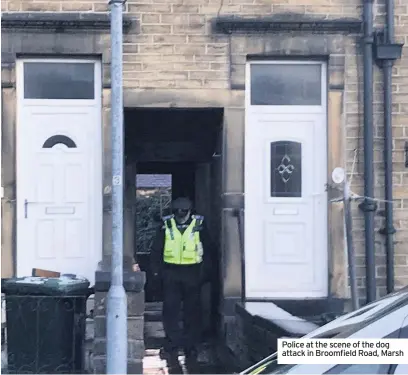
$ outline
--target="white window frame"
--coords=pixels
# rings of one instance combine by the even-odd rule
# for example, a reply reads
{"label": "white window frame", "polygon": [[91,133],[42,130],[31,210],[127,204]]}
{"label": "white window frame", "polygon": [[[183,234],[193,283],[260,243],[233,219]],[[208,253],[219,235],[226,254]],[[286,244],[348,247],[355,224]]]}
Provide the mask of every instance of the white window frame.
{"label": "white window frame", "polygon": [[[87,106],[100,105],[102,100],[102,71],[101,62],[99,59],[91,58],[71,59],[73,58],[23,58],[17,60],[16,67],[16,75],[17,79],[16,83],[17,93],[17,100],[25,106],[55,106],[60,107],[61,105],[66,106]],[[85,64],[94,63],[94,84],[95,90],[94,99],[28,99],[24,98],[24,63],[58,63],[62,64],[66,63]]]}
{"label": "white window frame", "polygon": [[[248,60],[246,64],[245,81],[245,106],[247,111],[259,114],[265,114],[272,113],[276,114],[280,113],[284,114],[303,113],[301,114],[314,113],[318,114],[327,112],[327,90],[328,86],[327,79],[327,64],[325,61],[295,60]],[[309,105],[305,106],[293,105],[251,105],[251,65],[321,65],[321,105]]]}

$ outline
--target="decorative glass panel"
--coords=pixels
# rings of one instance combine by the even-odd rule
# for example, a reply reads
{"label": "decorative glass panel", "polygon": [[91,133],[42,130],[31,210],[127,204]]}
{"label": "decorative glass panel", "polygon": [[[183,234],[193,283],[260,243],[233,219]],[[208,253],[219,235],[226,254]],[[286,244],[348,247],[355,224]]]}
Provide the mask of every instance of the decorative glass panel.
{"label": "decorative glass panel", "polygon": [[321,105],[321,72],[322,66],[319,64],[251,64],[251,105],[276,105],[280,106],[287,105],[300,105],[304,106],[311,105]]}
{"label": "decorative glass panel", "polygon": [[79,99],[91,100],[95,98],[94,87],[94,63],[63,63],[41,62],[26,62],[24,65],[24,99]]}
{"label": "decorative glass panel", "polygon": [[276,142],[272,142],[270,146],[271,158],[271,174],[270,191],[271,197],[301,197],[302,186],[301,155],[301,143],[289,141],[280,141]]}
{"label": "decorative glass panel", "polygon": [[44,142],[44,143],[42,147],[45,148],[52,148],[56,145],[58,144],[62,144],[69,148],[75,148],[77,147],[75,143],[71,138],[64,135],[55,135],[50,137]]}

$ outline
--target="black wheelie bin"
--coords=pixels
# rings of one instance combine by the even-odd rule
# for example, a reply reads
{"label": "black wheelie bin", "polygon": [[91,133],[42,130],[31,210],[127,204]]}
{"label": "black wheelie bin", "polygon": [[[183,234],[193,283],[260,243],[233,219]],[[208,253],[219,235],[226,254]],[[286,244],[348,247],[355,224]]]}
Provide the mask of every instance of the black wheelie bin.
{"label": "black wheelie bin", "polygon": [[6,279],[2,279],[2,292],[6,295],[7,373],[62,374],[84,373],[84,348],[86,317],[86,300],[92,292],[87,279],[70,275],[57,278],[29,277]]}

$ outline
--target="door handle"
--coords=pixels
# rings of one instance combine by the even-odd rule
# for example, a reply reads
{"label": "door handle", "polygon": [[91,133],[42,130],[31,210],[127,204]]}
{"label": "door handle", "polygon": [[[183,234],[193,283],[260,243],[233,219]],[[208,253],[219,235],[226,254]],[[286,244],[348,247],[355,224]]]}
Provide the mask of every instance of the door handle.
{"label": "door handle", "polygon": [[39,202],[31,202],[26,199],[24,201],[24,217],[27,218],[28,216],[28,204],[37,203]]}

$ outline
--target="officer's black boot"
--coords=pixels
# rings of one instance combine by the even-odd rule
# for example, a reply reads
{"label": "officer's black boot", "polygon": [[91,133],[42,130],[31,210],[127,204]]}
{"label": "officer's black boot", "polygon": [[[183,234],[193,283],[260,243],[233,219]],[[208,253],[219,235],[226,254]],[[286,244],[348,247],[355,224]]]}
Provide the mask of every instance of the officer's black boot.
{"label": "officer's black boot", "polygon": [[199,373],[198,368],[198,353],[196,349],[189,349],[185,350],[185,362],[186,368],[189,374],[195,374]]}
{"label": "officer's black boot", "polygon": [[170,353],[166,353],[165,358],[167,362],[167,365],[169,374],[183,374],[182,368],[179,362],[178,357],[178,352],[176,351]]}

